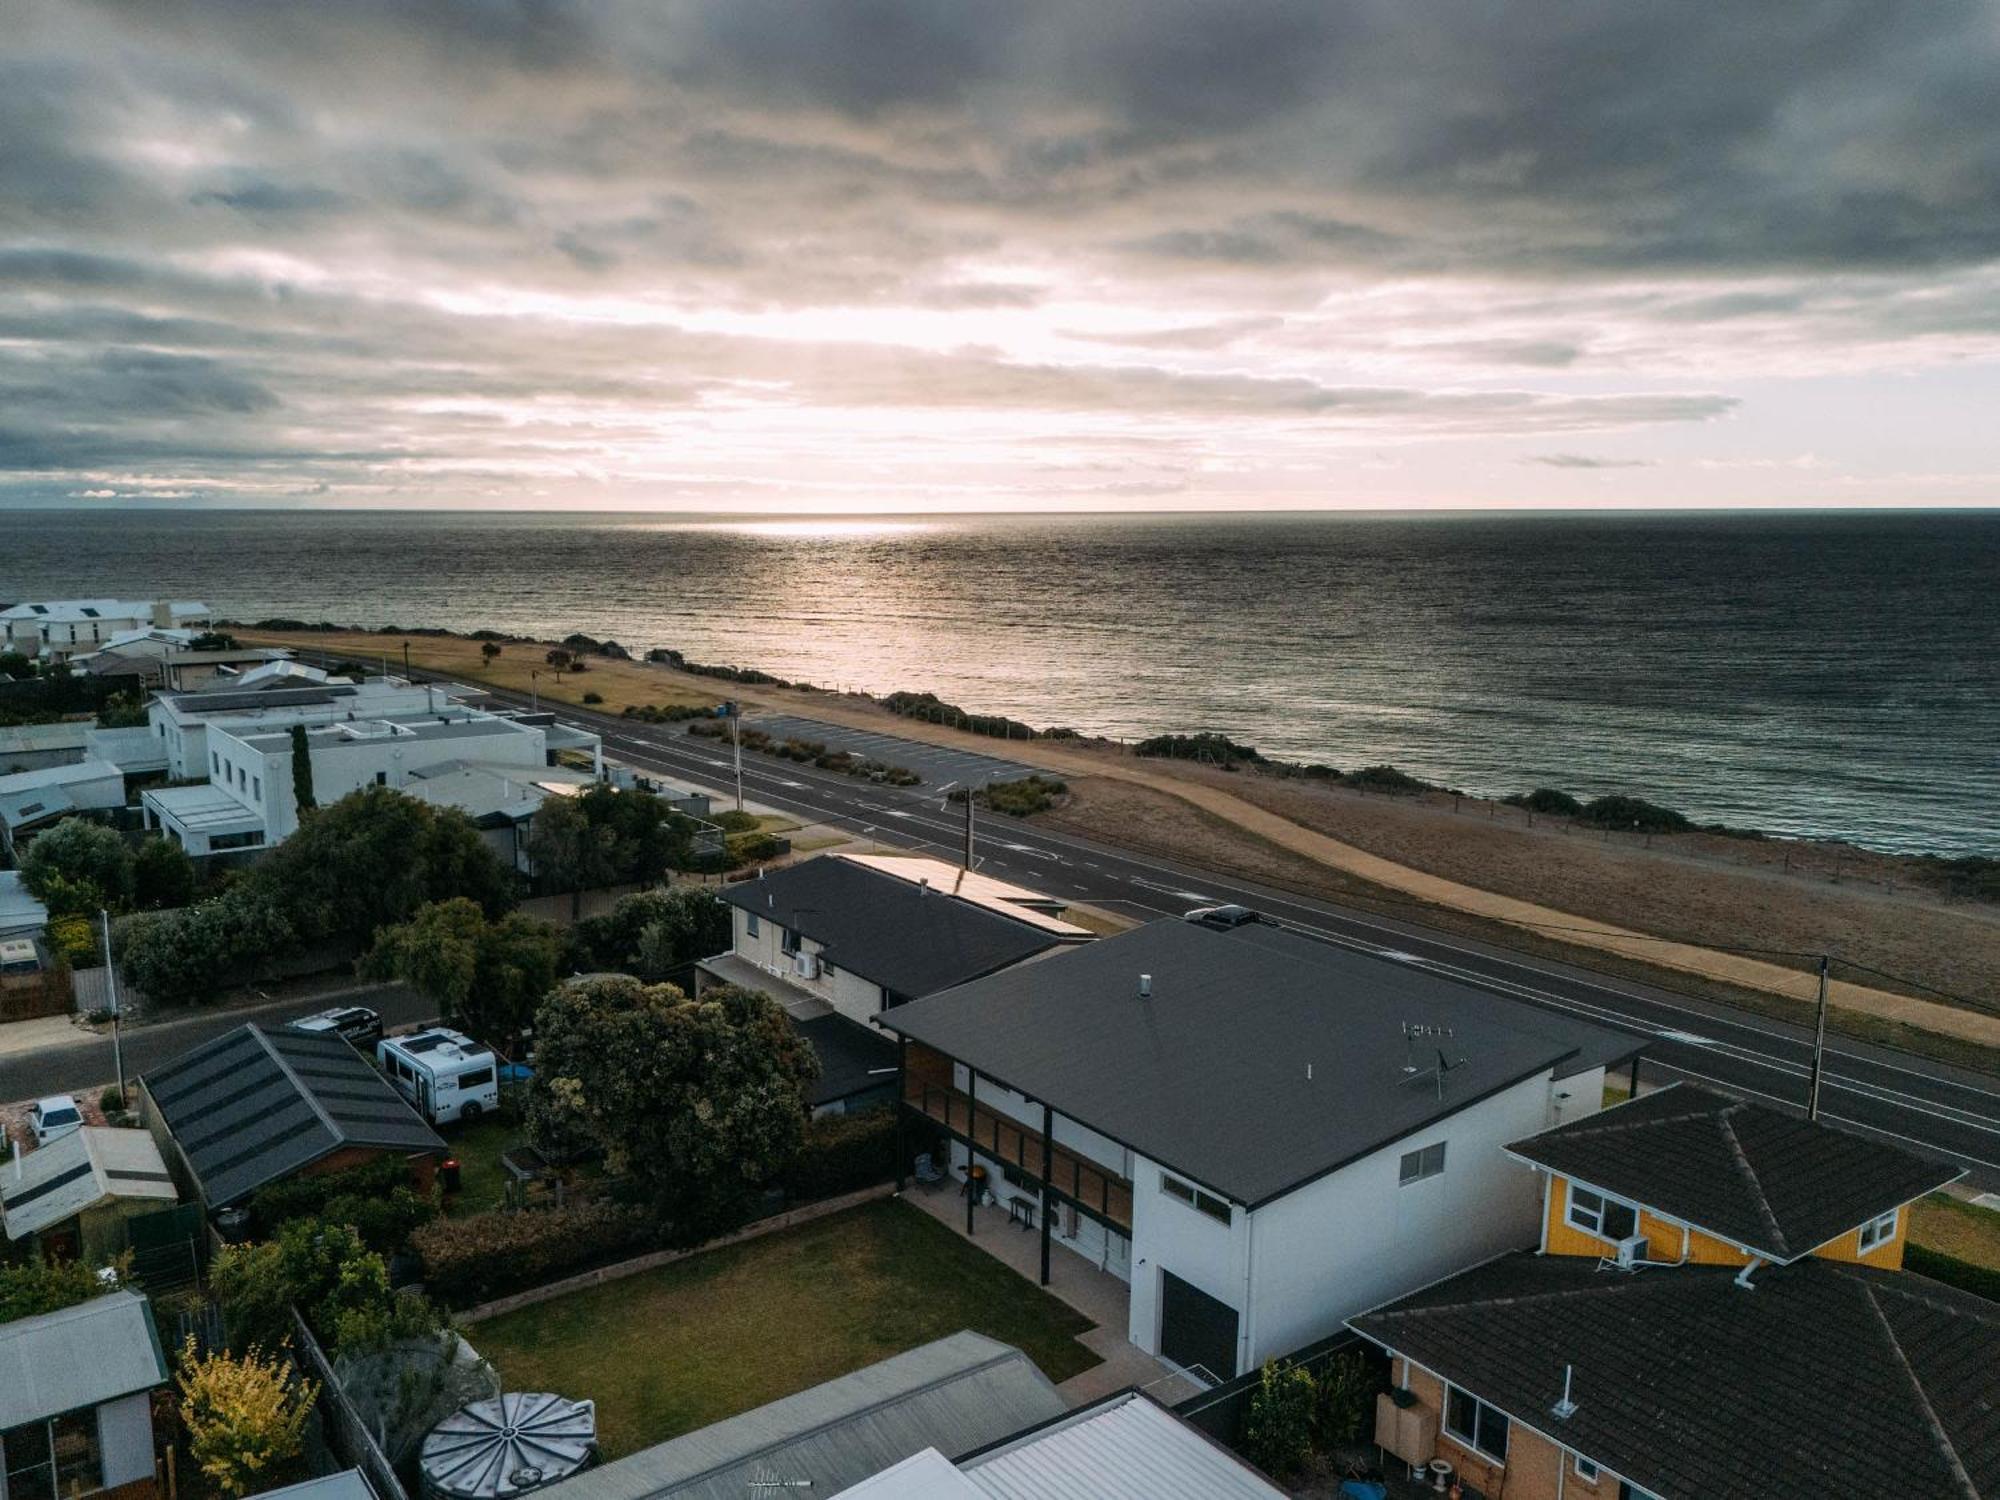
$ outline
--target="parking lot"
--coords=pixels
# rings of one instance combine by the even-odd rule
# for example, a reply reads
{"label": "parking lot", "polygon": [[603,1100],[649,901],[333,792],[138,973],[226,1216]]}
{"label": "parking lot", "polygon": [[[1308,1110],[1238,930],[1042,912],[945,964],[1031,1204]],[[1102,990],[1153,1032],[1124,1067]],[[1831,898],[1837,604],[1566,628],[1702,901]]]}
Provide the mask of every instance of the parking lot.
{"label": "parking lot", "polygon": [[746,719],[745,724],[762,730],[776,738],[814,741],[886,764],[903,766],[920,776],[927,786],[982,786],[1021,779],[1032,773],[1030,767],[983,754],[941,747],[889,734],[853,729],[788,715],[777,715]]}

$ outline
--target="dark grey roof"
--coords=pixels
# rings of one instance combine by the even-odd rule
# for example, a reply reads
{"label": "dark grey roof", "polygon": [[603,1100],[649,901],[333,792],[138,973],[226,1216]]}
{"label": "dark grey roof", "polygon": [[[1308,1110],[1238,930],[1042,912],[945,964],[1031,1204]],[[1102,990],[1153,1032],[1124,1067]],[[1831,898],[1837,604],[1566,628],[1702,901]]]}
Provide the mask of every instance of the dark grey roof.
{"label": "dark grey roof", "polygon": [[1792,1114],[1682,1083],[1516,1142],[1509,1151],[1554,1172],[1651,1208],[1769,1259],[1786,1262],[1965,1174],[1961,1170]]}
{"label": "dark grey roof", "polygon": [[898,1050],[895,1043],[881,1032],[858,1023],[841,1014],[835,1013],[804,1019],[792,1019],[793,1028],[810,1044],[821,1063],[821,1074],[811,1090],[808,1102],[815,1106],[834,1102],[875,1088],[894,1089]]}
{"label": "dark grey roof", "polygon": [[[1523,1252],[1501,1258],[1349,1321],[1353,1328],[1665,1500],[1823,1500],[1827,1495],[2000,1496],[2000,1419],[1994,1414],[2000,1355],[2000,1306],[1917,1276],[1814,1258],[1758,1272],[1751,1290],[1737,1285],[1733,1267],[1657,1267],[1630,1273],[1602,1272],[1592,1260]],[[1570,1365],[1573,1415],[1552,1415]]]}
{"label": "dark grey roof", "polygon": [[[1252,926],[1227,931],[1166,919],[884,1013],[879,1023],[937,1049],[1251,1208],[1544,1070],[1558,1069],[1577,1057],[1630,1050],[1631,1040],[1388,960]],[[1404,1023],[1452,1028],[1440,1042],[1406,1043]],[[1434,1067],[1440,1043],[1451,1063],[1440,1092]],[[1138,998],[1140,975],[1151,975],[1151,999]]]}
{"label": "dark grey roof", "polygon": [[824,944],[826,961],[879,985],[899,999],[924,996],[995,971],[1059,945],[1057,937],[1028,925],[845,860],[822,856],[723,889],[723,900]]}
{"label": "dark grey roof", "polygon": [[736,1500],[746,1495],[799,1493],[788,1488],[752,1489],[752,1481],[810,1481],[811,1495],[833,1495],[929,1447],[954,1457],[1064,1413],[1065,1404],[1045,1375],[1019,1349],[970,1331],[962,1331],[587,1472],[543,1491],[552,1500]]}
{"label": "dark grey roof", "polygon": [[177,710],[192,713],[223,713],[262,708],[310,706],[329,703],[340,697],[356,696],[356,689],[350,685],[289,688],[201,691],[163,695]]}
{"label": "dark grey roof", "polygon": [[259,1188],[344,1147],[361,1146],[408,1153],[442,1152],[445,1144],[376,1071],[341,1038],[246,1024],[145,1075],[142,1081],[213,1208],[237,1203]]}

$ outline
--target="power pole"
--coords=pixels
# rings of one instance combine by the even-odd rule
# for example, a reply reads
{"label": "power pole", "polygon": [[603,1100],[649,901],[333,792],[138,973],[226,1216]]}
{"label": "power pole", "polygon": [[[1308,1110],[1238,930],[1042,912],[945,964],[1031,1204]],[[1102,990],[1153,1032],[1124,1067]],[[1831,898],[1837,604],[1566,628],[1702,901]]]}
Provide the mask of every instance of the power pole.
{"label": "power pole", "polygon": [[740,703],[730,703],[730,717],[732,725],[732,735],[735,793],[735,810],[739,813],[743,812],[743,779],[740,732]]}
{"label": "power pole", "polygon": [[1822,953],[1819,963],[1815,1040],[1809,1087],[1808,1120],[1818,1120],[1823,1069],[1828,1003],[1828,984],[1830,956]]}
{"label": "power pole", "polygon": [[116,1070],[121,1108],[126,1103],[125,1078],[122,1063],[121,1008],[117,992],[115,967],[113,963],[109,929],[108,910],[101,910],[102,938],[106,970],[106,980],[112,1015],[114,1050],[114,1065]]}

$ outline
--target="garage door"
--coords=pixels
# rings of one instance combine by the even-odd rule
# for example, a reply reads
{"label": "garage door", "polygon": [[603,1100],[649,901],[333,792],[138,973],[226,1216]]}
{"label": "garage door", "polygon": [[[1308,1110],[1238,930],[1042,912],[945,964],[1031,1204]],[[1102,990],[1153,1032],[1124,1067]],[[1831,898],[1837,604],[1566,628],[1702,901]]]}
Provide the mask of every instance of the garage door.
{"label": "garage door", "polygon": [[1160,1352],[1167,1360],[1218,1382],[1232,1378],[1236,1372],[1238,1311],[1167,1271],[1162,1271],[1162,1312]]}

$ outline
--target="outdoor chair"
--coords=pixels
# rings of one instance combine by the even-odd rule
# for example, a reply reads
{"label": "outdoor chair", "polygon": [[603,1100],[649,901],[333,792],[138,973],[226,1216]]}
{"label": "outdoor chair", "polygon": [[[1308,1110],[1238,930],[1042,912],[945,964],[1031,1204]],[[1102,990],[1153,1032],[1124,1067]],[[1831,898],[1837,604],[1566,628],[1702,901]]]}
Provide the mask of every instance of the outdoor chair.
{"label": "outdoor chair", "polygon": [[914,1160],[914,1176],[918,1184],[928,1192],[944,1181],[946,1174],[937,1166],[930,1153],[921,1153]]}

